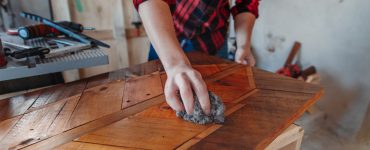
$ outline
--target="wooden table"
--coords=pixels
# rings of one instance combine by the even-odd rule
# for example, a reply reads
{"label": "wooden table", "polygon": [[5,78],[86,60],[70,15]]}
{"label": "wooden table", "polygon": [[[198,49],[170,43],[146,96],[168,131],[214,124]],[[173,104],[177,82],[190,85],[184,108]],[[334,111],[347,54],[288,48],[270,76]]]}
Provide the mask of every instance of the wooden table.
{"label": "wooden table", "polygon": [[258,69],[235,64],[218,58],[199,53],[191,53],[187,55],[195,68],[200,71],[205,79],[209,90],[214,92],[222,98],[226,106],[226,120],[225,124],[196,125],[179,119],[165,102],[163,88],[166,78],[163,68],[159,61],[154,61],[79,81],[36,91],[17,96],[0,101],[0,149],[48,149],[52,148],[67,149],[184,149],[263,149],[296,120],[310,106],[316,102],[323,93],[323,89],[320,87]]}

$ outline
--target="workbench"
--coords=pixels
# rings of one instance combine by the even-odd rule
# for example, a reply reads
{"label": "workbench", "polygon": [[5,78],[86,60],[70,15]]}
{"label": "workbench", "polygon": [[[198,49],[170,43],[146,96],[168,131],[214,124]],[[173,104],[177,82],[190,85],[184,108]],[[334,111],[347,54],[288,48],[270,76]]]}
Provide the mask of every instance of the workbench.
{"label": "workbench", "polygon": [[321,87],[258,69],[236,64],[216,57],[203,54],[199,52],[187,54],[193,66],[201,73],[206,82],[209,89],[221,97],[226,107],[226,123],[220,124],[198,125],[179,119],[165,102],[163,91],[166,75],[160,62],[153,61],[75,82],[63,84],[5,99],[0,101],[0,149],[49,149],[53,148],[60,149],[193,149],[264,149],[319,99],[323,92]]}

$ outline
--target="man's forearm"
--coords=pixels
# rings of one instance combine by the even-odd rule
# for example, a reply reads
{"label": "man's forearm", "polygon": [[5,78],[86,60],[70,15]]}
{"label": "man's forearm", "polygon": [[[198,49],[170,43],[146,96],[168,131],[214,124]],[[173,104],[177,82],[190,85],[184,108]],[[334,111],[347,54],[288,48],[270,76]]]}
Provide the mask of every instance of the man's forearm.
{"label": "man's forearm", "polygon": [[244,12],[246,13],[241,13],[236,16],[235,19],[235,28],[236,36],[237,48],[245,50],[250,48],[251,37],[253,28],[256,18],[252,13]]}
{"label": "man's forearm", "polygon": [[141,17],[148,36],[152,43],[154,47],[166,70],[173,67],[177,65],[191,65],[188,59],[184,53],[177,39],[170,10],[167,4],[161,0],[150,0],[140,5],[139,12]]}
{"label": "man's forearm", "polygon": [[199,102],[203,110],[206,114],[210,114],[210,102],[207,87],[200,73],[192,68],[188,59],[180,46],[176,36],[169,6],[161,0],[149,0],[139,5],[139,12],[142,18],[144,26],[149,37],[167,73],[167,78],[164,90],[166,101],[171,107],[173,109],[177,111],[182,111],[185,109],[188,114],[191,115],[194,109],[194,93],[198,98]]}

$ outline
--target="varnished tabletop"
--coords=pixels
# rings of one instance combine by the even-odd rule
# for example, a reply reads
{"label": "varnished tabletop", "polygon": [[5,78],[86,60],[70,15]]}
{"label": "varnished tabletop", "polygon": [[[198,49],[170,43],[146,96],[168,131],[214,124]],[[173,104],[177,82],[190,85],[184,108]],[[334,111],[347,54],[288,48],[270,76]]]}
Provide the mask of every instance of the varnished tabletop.
{"label": "varnished tabletop", "polygon": [[226,123],[221,125],[195,125],[176,118],[173,112],[164,102],[163,87],[166,77],[162,66],[159,61],[154,61],[75,82],[57,85],[57,86],[17,96],[0,101],[0,149],[48,149],[56,147],[60,149],[127,149],[131,148],[146,149],[172,149],[176,148],[205,149],[263,149],[300,116],[310,106],[316,102],[323,93],[323,89],[318,86],[305,83],[291,78],[285,77],[256,68],[251,68],[200,53],[190,53],[188,56],[194,67],[201,72],[210,90],[214,91],[222,97],[226,106]]}

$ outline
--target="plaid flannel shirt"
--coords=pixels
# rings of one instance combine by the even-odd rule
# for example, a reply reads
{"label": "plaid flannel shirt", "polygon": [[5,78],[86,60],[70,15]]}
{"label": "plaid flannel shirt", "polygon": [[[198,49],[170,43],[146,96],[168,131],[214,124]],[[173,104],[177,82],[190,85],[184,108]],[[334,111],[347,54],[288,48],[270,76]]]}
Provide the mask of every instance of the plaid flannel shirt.
{"label": "plaid flannel shirt", "polygon": [[[190,39],[197,50],[201,50],[207,53],[214,55],[224,44],[228,27],[228,20],[231,13],[234,17],[240,13],[245,12],[249,12],[253,14],[258,18],[258,10],[259,0],[236,0],[235,5],[230,9],[229,0],[163,0],[168,4],[172,14],[174,22],[175,29],[178,38],[183,38]],[[148,0],[133,0],[134,5],[137,10],[140,4]]]}

